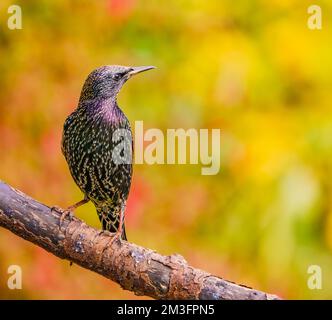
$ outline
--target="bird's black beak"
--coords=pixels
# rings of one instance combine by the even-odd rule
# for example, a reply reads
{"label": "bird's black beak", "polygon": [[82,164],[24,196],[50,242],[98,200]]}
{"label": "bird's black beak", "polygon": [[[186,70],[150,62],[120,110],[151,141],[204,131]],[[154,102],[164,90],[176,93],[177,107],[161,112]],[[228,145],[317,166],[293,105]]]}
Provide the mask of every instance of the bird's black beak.
{"label": "bird's black beak", "polygon": [[128,73],[129,77],[133,77],[132,76],[142,72],[146,71],[157,68],[153,66],[141,66],[139,67],[132,67]]}

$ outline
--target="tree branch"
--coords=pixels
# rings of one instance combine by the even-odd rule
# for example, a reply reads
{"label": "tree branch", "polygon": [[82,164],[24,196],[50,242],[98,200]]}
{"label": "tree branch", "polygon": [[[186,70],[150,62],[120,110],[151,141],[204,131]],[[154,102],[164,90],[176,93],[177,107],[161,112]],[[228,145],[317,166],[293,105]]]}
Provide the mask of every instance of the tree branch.
{"label": "tree branch", "polygon": [[110,234],[88,226],[77,218],[66,218],[59,229],[59,223],[60,213],[43,204],[38,202],[19,191],[0,181],[0,226],[33,243],[62,259],[66,259],[116,282],[124,289],[132,291],[137,295],[144,295],[159,299],[242,299],[246,300],[255,299],[278,299],[277,296],[272,295],[230,282],[188,265],[181,255],[163,256],[154,251],[126,242],[113,241]]}

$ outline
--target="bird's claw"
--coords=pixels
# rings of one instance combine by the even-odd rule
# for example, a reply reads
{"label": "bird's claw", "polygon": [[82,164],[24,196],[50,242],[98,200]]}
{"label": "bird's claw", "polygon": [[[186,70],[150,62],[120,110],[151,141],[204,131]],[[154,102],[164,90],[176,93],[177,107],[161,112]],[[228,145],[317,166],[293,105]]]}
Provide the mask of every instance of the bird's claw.
{"label": "bird's claw", "polygon": [[105,235],[111,237],[111,239],[109,243],[110,245],[114,242],[116,241],[117,243],[117,241],[121,243],[122,243],[122,240],[120,232],[113,233],[107,230],[101,230],[99,233],[99,235]]}
{"label": "bird's claw", "polygon": [[112,236],[113,235],[110,231],[106,230],[100,230],[99,235],[103,235]]}
{"label": "bird's claw", "polygon": [[109,244],[112,245],[114,241],[115,242],[119,242],[120,244],[122,243],[121,232],[117,232],[114,234],[113,232],[112,236],[113,235],[111,240]]}
{"label": "bird's claw", "polygon": [[67,216],[68,216],[70,221],[72,220],[74,216],[72,211],[63,209],[57,206],[50,207],[52,211],[56,211],[60,213],[61,213],[61,215],[59,221],[59,228],[61,229],[63,223]]}

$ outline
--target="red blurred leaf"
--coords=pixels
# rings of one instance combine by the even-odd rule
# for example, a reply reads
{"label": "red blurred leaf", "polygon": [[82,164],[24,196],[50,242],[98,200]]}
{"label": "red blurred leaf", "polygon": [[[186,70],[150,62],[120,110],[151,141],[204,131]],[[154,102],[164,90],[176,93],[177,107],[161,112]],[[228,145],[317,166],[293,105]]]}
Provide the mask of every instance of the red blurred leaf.
{"label": "red blurred leaf", "polygon": [[107,5],[107,10],[110,15],[117,18],[121,19],[125,19],[129,17],[133,11],[135,7],[136,3],[136,0],[108,0]]}

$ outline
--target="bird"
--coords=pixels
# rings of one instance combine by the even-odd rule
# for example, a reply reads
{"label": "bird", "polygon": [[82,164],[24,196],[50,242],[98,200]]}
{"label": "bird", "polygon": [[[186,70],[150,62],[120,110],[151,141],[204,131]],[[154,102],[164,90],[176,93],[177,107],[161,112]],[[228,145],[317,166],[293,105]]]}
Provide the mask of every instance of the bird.
{"label": "bird", "polygon": [[106,65],[93,70],[88,76],[84,83],[80,96],[77,108],[67,117],[64,123],[61,146],[62,152],[68,165],[72,178],[84,195],[82,200],[70,206],[62,212],[61,221],[78,207],[90,201],[94,204],[103,230],[115,233],[115,238],[122,240],[127,240],[126,232],[124,223],[126,204],[130,189],[133,170],[133,136],[129,120],[119,106],[117,100],[117,96],[125,82],[135,75],[156,68],[152,66],[130,67],[115,65]]}

